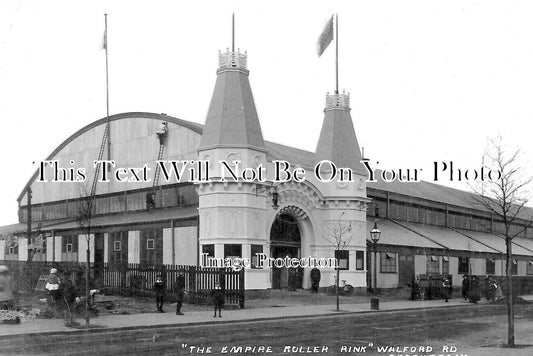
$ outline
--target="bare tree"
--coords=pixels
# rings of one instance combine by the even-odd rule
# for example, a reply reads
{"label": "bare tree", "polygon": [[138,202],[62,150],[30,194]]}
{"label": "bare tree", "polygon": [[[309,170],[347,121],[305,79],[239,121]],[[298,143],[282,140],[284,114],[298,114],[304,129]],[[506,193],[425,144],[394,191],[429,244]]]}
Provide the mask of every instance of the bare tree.
{"label": "bare tree", "polygon": [[529,201],[530,195],[527,188],[533,177],[527,177],[520,162],[521,154],[519,149],[510,149],[504,145],[501,136],[494,139],[490,139],[484,157],[484,166],[495,171],[500,171],[496,176],[486,177],[476,186],[471,187],[474,192],[474,200],[489,212],[499,223],[501,227],[496,229],[492,228],[492,232],[500,235],[505,239],[506,249],[506,276],[508,285],[507,296],[508,322],[508,338],[507,347],[515,347],[514,332],[514,304],[512,278],[512,240],[523,233],[526,229],[532,225],[533,214],[532,210],[526,207]]}
{"label": "bare tree", "polygon": [[90,270],[90,249],[92,237],[91,238],[92,228],[93,206],[94,198],[85,186],[80,186],[80,195],[81,197],[78,208],[78,214],[76,219],[77,223],[84,232],[87,247],[86,249],[85,294],[85,324],[88,328],[90,323],[89,310],[89,304],[90,292],[89,288]]}
{"label": "bare tree", "polygon": [[[327,226],[323,234],[324,239],[326,240],[335,248],[336,256],[340,255],[339,251],[346,250],[349,246],[352,239],[351,228],[351,222],[346,220],[341,220],[346,211],[343,211],[337,220],[336,220],[331,224]],[[336,310],[339,311],[339,290],[340,270],[340,266],[337,266],[336,271],[335,290],[336,288]]]}

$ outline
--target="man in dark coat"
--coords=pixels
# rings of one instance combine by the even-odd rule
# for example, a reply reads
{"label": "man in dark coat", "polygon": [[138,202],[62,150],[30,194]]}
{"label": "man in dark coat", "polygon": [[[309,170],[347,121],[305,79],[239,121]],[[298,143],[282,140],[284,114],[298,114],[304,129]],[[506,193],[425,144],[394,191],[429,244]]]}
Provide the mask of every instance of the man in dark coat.
{"label": "man in dark coat", "polygon": [[312,269],[310,274],[311,284],[311,289],[313,293],[318,293],[319,283],[321,278],[321,274],[319,269],[315,267],[315,268]]}
{"label": "man in dark coat", "polygon": [[176,308],[176,315],[184,315],[181,311],[182,304],[183,304],[185,288],[185,278],[184,274],[180,272],[176,280],[176,284],[175,288],[177,301]]}
{"label": "man in dark coat", "polygon": [[444,289],[442,289],[445,301],[446,303],[451,297],[451,293],[452,287],[450,282],[448,278],[444,278],[443,280],[442,287]]}
{"label": "man in dark coat", "polygon": [[217,282],[214,289],[213,289],[211,293],[213,301],[214,307],[214,316],[212,317],[216,317],[217,309],[218,311],[219,317],[221,317],[221,310],[225,302],[225,299],[224,292],[221,288],[220,283]]}
{"label": "man in dark coat", "polygon": [[462,291],[462,297],[466,300],[468,300],[468,293],[470,289],[470,281],[467,275],[463,275],[462,286],[461,293]]}
{"label": "man in dark coat", "polygon": [[159,312],[164,312],[163,309],[163,305],[165,294],[166,288],[165,284],[162,279],[161,275],[158,275],[154,284],[153,290],[154,290],[156,297],[156,305]]}
{"label": "man in dark coat", "polygon": [[411,295],[410,299],[413,301],[420,300],[421,298],[420,290],[420,286],[419,277],[417,276],[415,277],[414,277],[412,281],[409,285],[411,288]]}

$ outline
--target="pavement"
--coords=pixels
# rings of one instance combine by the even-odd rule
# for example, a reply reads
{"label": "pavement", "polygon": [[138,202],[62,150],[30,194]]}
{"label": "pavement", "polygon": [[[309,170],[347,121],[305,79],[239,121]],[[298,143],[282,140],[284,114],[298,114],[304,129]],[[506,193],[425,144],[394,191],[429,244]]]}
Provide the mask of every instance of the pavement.
{"label": "pavement", "polygon": [[[340,310],[336,311],[336,305],[312,305],[280,306],[264,308],[223,309],[221,318],[213,318],[213,311],[187,311],[187,304],[183,308],[184,315],[175,315],[175,304],[166,305],[166,313],[145,313],[125,315],[116,314],[104,315],[91,318],[90,322],[93,331],[101,330],[132,329],[168,326],[177,326],[197,324],[266,320],[358,313],[391,312],[395,311],[419,309],[445,308],[472,305],[461,299],[452,299],[447,303],[442,300],[404,301],[379,301],[379,311],[371,310],[370,302],[355,304],[340,304]],[[20,324],[12,325],[0,324],[0,338],[16,335],[26,334],[49,334],[87,332],[85,330],[67,327],[63,319],[37,319],[23,320]],[[81,318],[76,318],[77,322],[84,325],[85,321]]]}
{"label": "pavement", "polygon": [[[6,325],[0,324],[0,340],[11,338],[18,335],[30,336],[34,334],[45,335],[56,334],[127,330],[149,328],[223,323],[232,322],[268,320],[359,313],[388,313],[399,311],[424,309],[430,312],[436,308],[475,307],[477,306],[460,299],[452,299],[447,303],[442,300],[410,301],[380,301],[378,310],[371,310],[370,302],[355,304],[340,304],[340,311],[336,311],[336,305],[291,305],[262,308],[226,309],[222,310],[222,318],[213,318],[212,311],[187,311],[187,305],[184,305],[184,315],[175,315],[175,304],[166,305],[166,313],[146,313],[126,315],[112,314],[91,318],[91,329],[78,329],[65,326],[63,319],[44,319],[38,318],[24,321],[16,325]],[[465,349],[461,349],[461,354],[471,356],[497,355],[530,356],[533,352],[531,347],[519,349],[508,349],[496,347],[472,347]],[[523,337],[517,337],[516,342],[527,346],[533,342],[529,334]],[[521,297],[527,300],[533,301],[533,295]],[[83,325],[85,320],[77,317],[76,321]],[[488,303],[483,301],[476,305],[482,305]]]}

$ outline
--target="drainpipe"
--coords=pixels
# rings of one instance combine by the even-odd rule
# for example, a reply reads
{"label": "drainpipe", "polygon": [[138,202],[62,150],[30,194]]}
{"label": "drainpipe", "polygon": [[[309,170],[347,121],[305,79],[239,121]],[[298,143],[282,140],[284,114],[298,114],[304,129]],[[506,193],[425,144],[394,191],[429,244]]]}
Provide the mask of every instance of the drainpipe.
{"label": "drainpipe", "polygon": [[172,248],[172,264],[174,267],[176,263],[175,258],[175,244],[174,225],[174,221],[172,218],[170,221],[171,234]]}
{"label": "drainpipe", "polygon": [[196,251],[197,255],[197,267],[201,266],[200,265],[200,241],[199,243],[200,235],[200,221],[199,208],[196,209],[198,209],[197,222],[197,247]]}
{"label": "drainpipe", "polygon": [[56,261],[55,250],[56,250],[55,247],[55,232],[53,229],[51,233],[52,235],[52,262],[54,262]]}

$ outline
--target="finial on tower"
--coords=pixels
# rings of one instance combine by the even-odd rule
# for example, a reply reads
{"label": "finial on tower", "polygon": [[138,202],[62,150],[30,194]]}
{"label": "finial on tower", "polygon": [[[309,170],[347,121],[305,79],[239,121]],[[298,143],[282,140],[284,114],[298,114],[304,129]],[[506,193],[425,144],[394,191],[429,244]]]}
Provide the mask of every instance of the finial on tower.
{"label": "finial on tower", "polygon": [[350,110],[350,95],[343,90],[342,94],[340,93],[331,94],[327,93],[326,96],[326,106],[325,110],[339,109]]}
{"label": "finial on tower", "polygon": [[235,48],[235,16],[232,12],[232,40],[231,51],[227,48],[225,53],[219,52],[219,71],[227,69],[236,69],[247,70],[247,52],[241,53],[239,48],[236,53]]}

